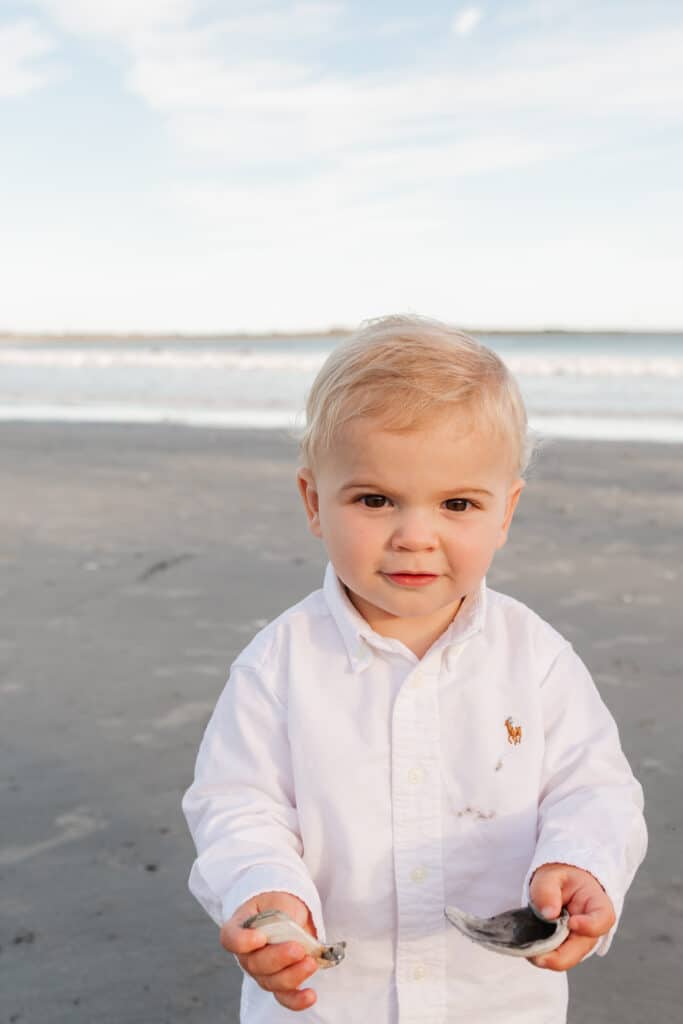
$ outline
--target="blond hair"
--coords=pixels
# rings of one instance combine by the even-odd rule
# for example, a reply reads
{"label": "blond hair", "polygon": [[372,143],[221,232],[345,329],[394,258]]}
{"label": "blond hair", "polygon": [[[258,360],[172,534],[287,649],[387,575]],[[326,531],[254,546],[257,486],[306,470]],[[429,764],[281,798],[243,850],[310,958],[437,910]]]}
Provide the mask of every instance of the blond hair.
{"label": "blond hair", "polygon": [[525,407],[517,382],[499,356],[481,343],[451,326],[433,319],[411,315],[393,315],[364,322],[358,331],[332,351],[321,368],[309,392],[306,405],[306,425],[299,441],[302,463],[313,468],[322,454],[331,447],[337,433],[344,424],[359,417],[378,417],[385,428],[398,431],[412,429],[441,414],[461,409],[481,420],[509,447],[515,471],[521,476],[528,467],[535,443],[529,433]]}

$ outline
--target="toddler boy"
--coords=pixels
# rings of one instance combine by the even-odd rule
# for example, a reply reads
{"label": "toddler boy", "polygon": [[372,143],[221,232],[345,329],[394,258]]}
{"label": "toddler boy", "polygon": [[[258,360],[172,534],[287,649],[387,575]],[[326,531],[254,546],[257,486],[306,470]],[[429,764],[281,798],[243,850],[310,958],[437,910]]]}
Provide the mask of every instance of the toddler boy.
{"label": "toddler boy", "polygon": [[[573,646],[521,602],[487,588],[485,576],[496,551],[505,543],[531,453],[524,407],[516,382],[496,354],[447,325],[416,317],[391,317],[371,322],[329,356],[309,394],[298,481],[311,532],[322,540],[329,558],[323,585],[261,630],[236,659],[204,736],[183,806],[198,851],[189,888],[221,928],[221,941],[245,971],[241,1007],[242,1024],[278,1024],[301,1010],[301,1020],[323,1024],[561,1024],[566,1018],[566,970],[594,951],[605,954],[646,843],[641,791],[621,751],[616,726]],[[443,916],[448,903],[483,917],[526,903],[530,898],[550,918],[569,908],[571,933],[559,949],[534,961],[502,956],[467,941]],[[297,942],[268,945],[262,933],[240,927],[247,917],[266,908],[283,909],[320,940],[348,942],[342,964],[322,972]]]}

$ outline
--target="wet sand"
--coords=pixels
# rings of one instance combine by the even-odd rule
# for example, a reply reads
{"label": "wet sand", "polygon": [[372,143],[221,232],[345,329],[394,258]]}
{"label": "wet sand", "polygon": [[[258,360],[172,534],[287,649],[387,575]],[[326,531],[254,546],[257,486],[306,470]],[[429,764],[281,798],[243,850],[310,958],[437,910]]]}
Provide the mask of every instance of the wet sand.
{"label": "wet sand", "polygon": [[[0,462],[0,1024],[140,1024],[237,1022],[240,973],[218,944],[217,930],[186,890],[193,849],[180,809],[181,796],[190,781],[201,733],[235,655],[265,622],[322,583],[323,547],[307,533],[294,482],[295,447],[283,433],[160,427],[2,424]],[[682,636],[683,446],[562,441],[546,444],[530,477],[510,537],[487,582],[527,602],[575,644],[620,726],[623,745],[645,789],[652,846],[631,893],[613,950],[571,972],[570,1024],[678,1023],[683,990],[683,870],[681,866]]]}

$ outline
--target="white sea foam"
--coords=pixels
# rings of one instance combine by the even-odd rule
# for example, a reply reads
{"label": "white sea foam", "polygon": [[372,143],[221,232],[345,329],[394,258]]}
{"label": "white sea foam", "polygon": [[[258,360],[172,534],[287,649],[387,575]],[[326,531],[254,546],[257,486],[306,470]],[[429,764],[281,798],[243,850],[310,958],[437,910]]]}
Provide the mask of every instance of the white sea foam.
{"label": "white sea foam", "polygon": [[[27,347],[9,346],[0,348],[0,365],[64,369],[89,369],[130,368],[160,370],[193,370],[284,371],[316,373],[328,354],[329,349],[266,351],[260,352],[250,349],[232,351],[204,348],[196,351],[156,348],[75,348]],[[626,355],[607,353],[543,353],[501,354],[512,372],[521,376],[638,377],[683,378],[683,356],[669,355]]]}
{"label": "white sea foam", "polygon": [[635,357],[608,355],[537,355],[505,356],[504,360],[514,374],[524,376],[635,377],[645,376],[675,378],[683,377],[683,358],[669,357]]}
{"label": "white sea foam", "polygon": [[542,436],[572,439],[626,441],[654,441],[672,443],[683,443],[683,419],[656,417],[628,417],[618,416],[610,417],[588,416],[532,416],[529,421],[531,428]]}
{"label": "white sea foam", "polygon": [[303,415],[299,410],[254,408],[250,409],[211,409],[188,407],[145,406],[130,404],[87,404],[37,404],[16,403],[0,405],[0,421],[13,422],[52,422],[131,424],[151,425],[160,424],[173,424],[200,427],[269,429],[296,429],[302,425]]}
{"label": "white sea foam", "polygon": [[[287,431],[294,438],[303,427],[304,417],[300,410],[255,408],[226,410],[184,407],[161,407],[130,405],[81,405],[16,404],[0,406],[0,421],[96,423],[153,425],[161,424],[223,429],[278,429]],[[541,437],[623,441],[652,441],[683,444],[683,418],[604,416],[577,415],[539,416],[531,415],[530,425]]]}
{"label": "white sea foam", "polygon": [[322,364],[327,353],[318,350],[306,353],[294,351],[273,352],[227,351],[204,349],[198,351],[130,348],[104,349],[89,349],[13,348],[0,349],[0,365],[47,367],[74,369],[135,368],[181,370],[215,369],[252,371],[257,370],[269,371],[286,369],[316,372]]}

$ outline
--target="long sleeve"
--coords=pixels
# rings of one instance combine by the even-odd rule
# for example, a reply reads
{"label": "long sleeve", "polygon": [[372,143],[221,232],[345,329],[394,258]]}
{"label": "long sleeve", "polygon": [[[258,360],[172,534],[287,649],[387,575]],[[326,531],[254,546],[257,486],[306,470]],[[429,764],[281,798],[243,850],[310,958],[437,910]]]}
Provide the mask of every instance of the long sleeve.
{"label": "long sleeve", "polygon": [[219,927],[243,902],[264,891],[286,891],[299,897],[309,907],[320,938],[324,933],[319,895],[304,863],[292,777],[285,708],[273,682],[268,684],[255,668],[236,662],[206,729],[197,757],[194,781],[183,798],[182,807],[198,853],[190,873],[189,888]]}
{"label": "long sleeve", "polygon": [[[556,658],[542,685],[541,697],[545,728],[545,752],[539,802],[539,822],[536,852],[525,882],[525,899],[532,874],[542,864],[553,862],[568,863],[588,871],[596,877],[612,900],[618,923],[627,890],[647,849],[647,834],[643,814],[643,794],[622,751],[615,722],[600,697],[588,669],[568,644]],[[599,955],[607,953],[616,925],[594,948]]]}

